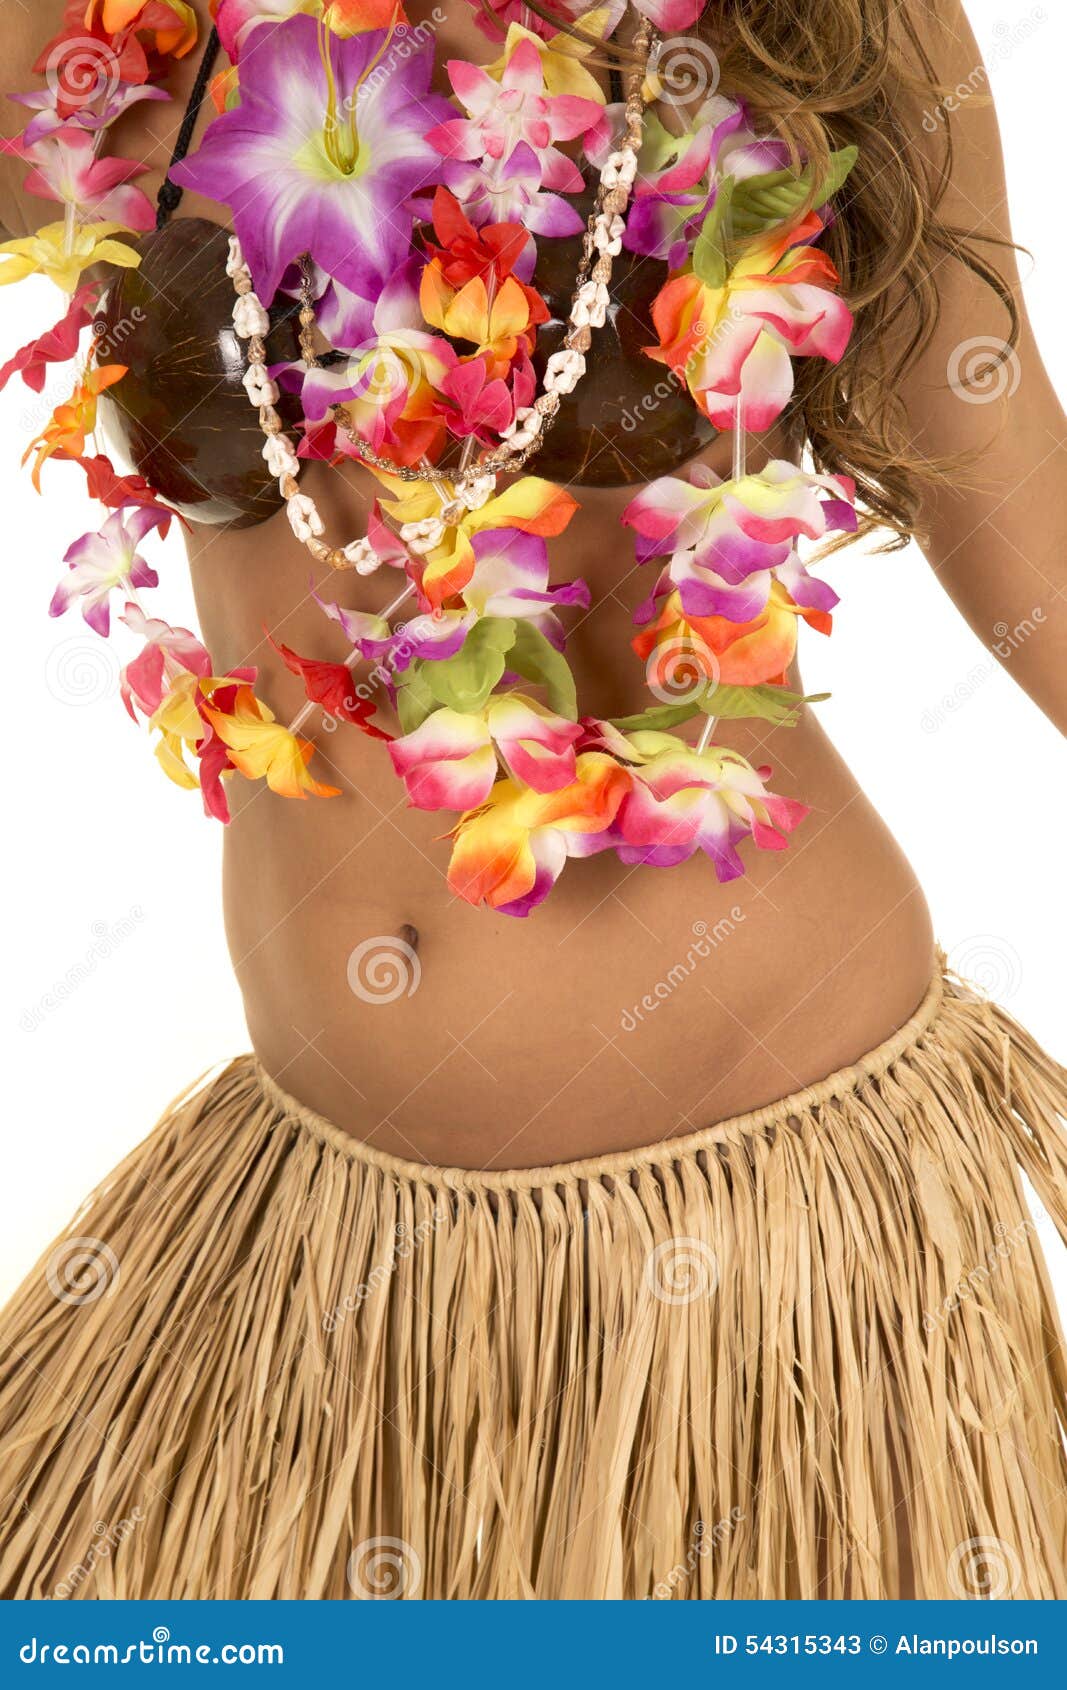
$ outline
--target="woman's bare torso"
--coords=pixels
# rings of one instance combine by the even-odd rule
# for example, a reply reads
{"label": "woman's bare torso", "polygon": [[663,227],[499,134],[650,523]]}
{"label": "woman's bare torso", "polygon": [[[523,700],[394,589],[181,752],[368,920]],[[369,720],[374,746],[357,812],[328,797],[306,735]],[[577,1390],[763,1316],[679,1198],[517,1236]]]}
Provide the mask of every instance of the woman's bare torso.
{"label": "woman's bare torso", "polygon": [[[382,747],[351,730],[313,731],[322,768],[343,796],[297,803],[234,787],[235,817],[226,837],[225,892],[229,941],[257,1053],[285,1089],[362,1138],[412,1159],[478,1166],[539,1165],[677,1136],[713,1120],[776,1099],[860,1056],[906,1020],[928,984],[933,940],[923,896],[900,850],[809,711],[799,727],[759,734],[733,723],[723,737],[776,769],[779,789],[803,796],[813,811],[781,855],[747,850],[748,876],[720,887],[706,858],[667,870],[625,868],[606,855],[569,866],[547,903],[522,922],[472,908],[447,892],[448,817],[410,809]],[[344,655],[306,591],[305,559],[281,518],[250,532],[202,536],[193,572],[208,644],[225,666],[255,660],[266,698],[284,720],[300,707],[299,686],[264,649],[262,623],[296,649]],[[643,707],[644,670],[636,658],[622,663],[632,608],[644,591],[616,515],[627,494],[585,492],[582,511],[555,550],[559,573],[586,577],[594,602],[568,641],[582,704],[597,713],[623,714]],[[315,497],[340,532],[345,493],[328,470]],[[395,941],[416,935],[417,970]],[[362,581],[344,598],[367,606],[372,596]]]}
{"label": "woman's bare torso", "polygon": [[[627,869],[606,855],[568,867],[548,902],[523,922],[473,909],[447,892],[448,816],[409,809],[384,749],[349,727],[325,732],[317,714],[308,725],[322,772],[343,790],[339,798],[294,803],[235,780],[224,856],[227,931],[255,1050],[286,1091],[378,1147],[415,1160],[488,1167],[540,1165],[664,1139],[780,1097],[860,1056],[906,1020],[926,989],[933,955],[928,911],[909,864],[809,711],[798,728],[763,731],[726,723],[719,736],[776,770],[776,790],[804,798],[813,811],[782,855],[745,848],[747,877],[721,887],[703,856],[672,870]],[[258,691],[284,721],[300,708],[300,688],[267,646],[263,627],[301,652],[343,658],[344,640],[311,601],[307,558],[281,515],[252,530],[195,529],[189,546],[204,635],[218,666],[259,665]],[[589,613],[568,613],[570,655],[585,712],[622,715],[646,704],[643,665],[628,652],[633,607],[648,589],[617,516],[633,492],[575,489],[583,507],[551,549],[555,580],[583,575],[593,594]],[[368,477],[315,465],[309,482],[333,536],[352,538],[371,497]],[[130,117],[122,147],[165,164],[178,116],[151,106]],[[350,607],[380,608],[388,586],[327,573],[326,590]],[[462,9],[462,23],[441,28],[442,55],[488,56]],[[221,209],[187,196],[181,213],[222,218]],[[180,99],[196,71],[188,60],[179,70]],[[719,469],[726,467],[720,442],[706,456]]]}

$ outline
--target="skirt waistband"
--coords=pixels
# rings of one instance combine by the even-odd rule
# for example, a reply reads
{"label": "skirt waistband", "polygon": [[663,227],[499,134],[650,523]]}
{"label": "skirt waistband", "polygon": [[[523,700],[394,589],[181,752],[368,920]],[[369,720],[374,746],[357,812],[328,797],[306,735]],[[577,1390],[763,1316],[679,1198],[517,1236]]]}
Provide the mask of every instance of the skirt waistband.
{"label": "skirt waistband", "polygon": [[838,1070],[824,1080],[750,1112],[730,1117],[693,1133],[625,1151],[553,1165],[512,1170],[482,1170],[421,1163],[396,1157],[348,1134],[290,1096],[257,1064],[257,1074],[264,1095],[284,1123],[306,1132],[331,1149],[402,1180],[455,1190],[520,1190],[629,1175],[641,1169],[687,1158],[741,1135],[772,1129],[854,1092],[868,1082],[881,1076],[924,1037],[943,1007],[947,986],[941,961],[921,1004],[899,1030],[856,1063]]}

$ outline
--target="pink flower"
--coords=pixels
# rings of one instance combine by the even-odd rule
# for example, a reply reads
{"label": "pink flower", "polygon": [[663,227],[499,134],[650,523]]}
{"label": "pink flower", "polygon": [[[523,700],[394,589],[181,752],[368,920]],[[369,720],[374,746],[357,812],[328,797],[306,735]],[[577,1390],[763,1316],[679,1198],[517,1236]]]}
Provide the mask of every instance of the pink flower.
{"label": "pink flower", "polygon": [[[667,261],[673,270],[685,263],[688,246],[714,202],[720,181],[728,175],[737,181],[788,167],[790,151],[782,141],[757,137],[748,124],[746,108],[716,93],[702,104],[687,135],[670,134],[652,111],[647,112],[633,200],[626,221],[623,243],[628,250]],[[594,135],[593,162],[601,164],[611,142]]]}
{"label": "pink flower", "polygon": [[160,527],[165,518],[163,513],[150,507],[140,506],[112,514],[98,532],[85,534],[69,548],[63,559],[71,568],[56,587],[48,611],[53,616],[62,615],[75,600],[82,600],[82,617],[94,631],[106,637],[110,630],[109,600],[111,592],[119,587],[153,587],[159,584],[157,574],[138,553],[138,547],[149,532]]}
{"label": "pink flower", "polygon": [[147,84],[140,85],[122,82],[113,88],[110,77],[100,76],[97,94],[64,116],[59,107],[64,104],[60,85],[30,92],[13,94],[9,98],[35,111],[37,115],[29,121],[21,138],[26,146],[32,146],[45,137],[71,124],[96,133],[108,127],[131,106],[144,100],[169,101],[172,96],[163,88]]}
{"label": "pink flower", "polygon": [[476,906],[483,903],[503,914],[524,918],[546,899],[568,859],[596,854],[611,842],[611,827],[631,783],[631,774],[611,756],[585,750],[576,759],[574,780],[563,787],[543,794],[510,779],[497,780],[485,802],[464,814],[456,827],[447,883],[453,894]]}
{"label": "pink flower", "polygon": [[803,804],[771,794],[765,785],[773,772],[767,767],[756,768],[735,750],[712,745],[700,753],[667,733],[640,731],[627,737],[608,723],[587,723],[591,747],[604,751],[628,768],[632,778],[605,843],[614,847],[622,863],[669,867],[687,860],[699,849],[710,858],[720,883],[743,875],[746,868],[736,846],[749,836],[759,849],[785,850],[788,835],[809,812]]}
{"label": "pink flower", "polygon": [[575,780],[575,745],[583,729],[519,693],[492,698],[482,712],[466,714],[445,708],[434,711],[417,729],[389,745],[395,772],[404,780],[411,804],[426,810],[448,809],[461,812],[477,807],[489,797],[498,772],[498,753],[515,779],[540,794],[557,790]]}
{"label": "pink flower", "polygon": [[429,132],[428,141],[448,159],[467,161],[486,160],[499,165],[522,141],[539,156],[545,186],[574,193],[583,187],[578,167],[554,146],[588,132],[600,120],[601,108],[596,102],[571,95],[546,95],[541,57],[531,40],[520,39],[509,55],[499,82],[478,66],[463,60],[449,60],[448,71],[454,92],[470,115],[467,119],[451,119]]}
{"label": "pink flower", "polygon": [[733,428],[738,397],[742,400],[744,425],[757,432],[770,426],[781,414],[793,392],[793,358],[819,355],[835,363],[842,357],[852,330],[852,313],[834,291],[840,279],[827,255],[805,243],[822,230],[822,219],[813,212],[801,225],[752,241],[718,286],[707,284],[691,271],[672,277],[659,293],[651,309],[660,344],[646,349],[650,357],[666,364],[685,382],[699,407],[717,429]]}
{"label": "pink flower", "polygon": [[621,517],[638,534],[638,562],[662,555],[669,559],[649,603],[639,608],[635,619],[642,624],[655,614],[655,601],[677,588],[682,611],[689,617],[723,616],[734,622],[750,622],[766,609],[774,579],[782,583],[796,606],[830,612],[838,600],[831,588],[808,573],[796,550],[799,539],[819,540],[834,532],[855,532],[854,485],[848,478],[811,475],[784,460],[774,460],[759,473],[725,482],[704,464],[694,465],[687,480],[666,476],[647,486],[631,502]]}
{"label": "pink flower", "polygon": [[24,138],[0,143],[0,150],[21,158],[32,166],[23,184],[28,192],[72,206],[88,220],[114,221],[132,230],[147,230],[154,226],[155,215],[152,203],[140,189],[132,185],[132,178],[145,172],[147,165],[119,157],[97,158],[94,136],[85,128],[63,127],[26,146]]}
{"label": "pink flower", "polygon": [[[326,418],[332,405],[344,404],[358,436],[399,464],[408,465],[438,454],[446,438],[445,424],[436,407],[434,389],[440,389],[457,356],[447,339],[427,332],[419,308],[415,279],[421,267],[416,258],[401,266],[383,289],[374,308],[369,335],[344,363],[332,368],[311,368],[304,371],[301,400],[306,420],[313,425]],[[324,455],[330,455],[335,448],[357,456],[357,449],[339,432]]]}
{"label": "pink flower", "polygon": [[131,601],[126,604],[120,621],[144,641],[142,652],[123,669],[120,685],[123,701],[130,716],[135,720],[138,708],[146,717],[152,717],[164,698],[167,663],[203,679],[212,674],[212,664],[209,652],[189,629],[173,626],[162,620],[147,617],[138,605]]}
{"label": "pink flower", "polygon": [[516,408],[531,404],[537,386],[532,365],[520,347],[509,381],[499,378],[489,379],[488,356],[482,355],[456,365],[439,384],[438,408],[445,419],[449,432],[459,438],[473,436],[490,446],[514,421]]}
{"label": "pink flower", "polygon": [[601,120],[602,107],[595,101],[571,94],[547,95],[541,55],[530,38],[518,38],[507,56],[499,82],[482,68],[461,60],[449,61],[448,69],[454,92],[470,115],[467,119],[451,119],[431,130],[427,139],[449,162],[448,181],[474,225],[520,221],[533,232],[553,236],[577,232],[582,223],[576,212],[556,197],[559,192],[580,193],[584,183],[577,167],[555,144],[588,132]]}

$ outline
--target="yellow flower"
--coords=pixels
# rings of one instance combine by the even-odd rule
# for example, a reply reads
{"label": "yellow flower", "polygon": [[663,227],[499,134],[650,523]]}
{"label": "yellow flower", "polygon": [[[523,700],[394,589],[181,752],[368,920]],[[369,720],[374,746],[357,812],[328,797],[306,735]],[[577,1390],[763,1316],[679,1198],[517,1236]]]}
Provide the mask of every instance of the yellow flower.
{"label": "yellow flower", "polygon": [[[529,40],[537,50],[541,59],[545,93],[550,96],[566,95],[589,99],[604,105],[604,94],[596,80],[580,61],[593,51],[593,44],[562,32],[547,42],[516,23],[510,23],[504,49],[500,58],[487,68],[488,74],[499,81],[513,52],[520,41]],[[589,34],[600,36],[608,19],[607,8],[601,8],[581,18],[581,28]]]}
{"label": "yellow flower", "polygon": [[189,746],[192,750],[204,736],[205,730],[195,702],[199,682],[194,674],[179,676],[172,684],[150,721],[150,727],[159,731],[161,736],[155,747],[155,754],[163,770],[174,783],[186,789],[194,789],[200,784],[185,762],[184,747]]}
{"label": "yellow flower", "polygon": [[47,275],[64,291],[71,293],[75,290],[82,272],[96,263],[109,262],[124,268],[134,268],[140,264],[140,256],[132,247],[111,238],[116,232],[133,233],[120,223],[104,222],[74,226],[68,251],[66,223],[58,221],[41,228],[32,236],[0,243],[0,255],[9,255],[6,263],[0,266],[0,285],[15,282],[37,272]]}

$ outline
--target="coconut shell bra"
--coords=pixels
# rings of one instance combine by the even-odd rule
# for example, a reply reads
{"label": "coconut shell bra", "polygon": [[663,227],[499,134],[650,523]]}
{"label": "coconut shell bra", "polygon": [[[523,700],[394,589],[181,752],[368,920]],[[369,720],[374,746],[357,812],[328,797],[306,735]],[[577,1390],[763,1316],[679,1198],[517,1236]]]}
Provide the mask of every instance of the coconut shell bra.
{"label": "coconut shell bra", "polygon": [[[262,780],[284,798],[338,797],[312,770],[313,743],[299,731],[314,715],[377,739],[417,808],[453,812],[448,886],[469,903],[524,917],[545,899],[568,860],[612,850],[624,864],[668,867],[703,851],[721,881],[745,872],[740,847],[781,850],[806,807],[770,790],[771,772],[714,741],[716,720],[747,717],[791,724],[805,701],[785,689],[800,619],[828,634],[836,594],[801,561],[800,547],[856,528],[853,484],[780,459],[750,473],[745,444],[788,408],[796,357],[840,358],[853,324],[819,241],[856,158],[847,148],[817,174],[716,88],[716,60],[695,34],[701,0],[616,0],[599,7],[557,0],[558,28],[511,0],[475,7],[500,56],[488,67],[449,61],[450,99],[432,91],[433,29],[408,25],[398,0],[221,0],[158,212],[135,183],[144,166],[105,155],[107,127],[135,101],[165,98],[166,64],[196,46],[196,15],[180,0],[77,0],[36,64],[46,86],[14,95],[32,114],[11,150],[28,163],[27,189],[63,205],[61,219],[0,247],[0,283],[43,272],[71,296],[63,317],[0,370],[40,392],[54,365],[74,365],[74,387],[28,450],[35,486],[50,460],[76,462],[107,515],[69,548],[50,608],[134,645],[121,677],[127,712],[153,729],[161,768],[225,822],[232,779]],[[257,692],[253,668],[220,674],[199,637],[155,613],[152,551],[174,518],[246,525],[285,507],[294,542],[337,571],[391,572],[398,591],[384,614],[356,612],[315,594],[350,646],[343,664],[275,646],[308,695],[292,723],[278,722]],[[565,624],[590,608],[584,581],[553,582],[549,547],[578,506],[570,487],[639,485],[621,520],[632,531],[636,565],[657,564],[632,643],[651,695],[639,715],[609,721],[582,715],[566,653]],[[313,457],[368,465],[381,487],[363,535],[330,535],[299,474]],[[234,229],[170,215],[185,185],[227,207]],[[733,474],[676,470],[724,431],[733,436]],[[230,63],[209,83],[216,114],[196,152],[183,157],[220,43]],[[100,404],[133,473],[118,470],[94,440]],[[607,98],[589,68],[614,53],[620,67]]]}

